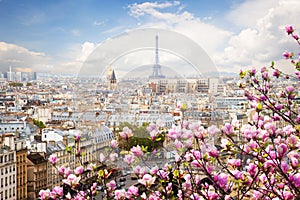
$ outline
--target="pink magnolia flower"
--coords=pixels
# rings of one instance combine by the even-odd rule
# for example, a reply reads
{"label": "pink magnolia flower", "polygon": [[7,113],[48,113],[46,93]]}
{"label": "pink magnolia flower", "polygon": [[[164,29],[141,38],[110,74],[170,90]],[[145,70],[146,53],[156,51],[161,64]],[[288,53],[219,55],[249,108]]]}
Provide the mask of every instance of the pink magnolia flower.
{"label": "pink magnolia flower", "polygon": [[225,188],[227,186],[228,180],[228,175],[224,173],[220,173],[218,176],[217,173],[214,177],[214,181],[216,181],[219,185],[220,187]]}
{"label": "pink magnolia flower", "polygon": [[294,87],[292,86],[287,86],[286,89],[287,92],[290,93],[294,91]]}
{"label": "pink magnolia flower", "polygon": [[183,147],[182,141],[181,143],[178,139],[176,139],[173,144],[175,145],[176,149],[184,148]]}
{"label": "pink magnolia flower", "polygon": [[157,130],[157,127],[155,123],[150,123],[148,127],[146,128],[148,133],[153,132],[151,131]]}
{"label": "pink magnolia flower", "polygon": [[201,182],[201,178],[199,174],[198,173],[195,177],[195,181],[196,185],[199,185]]}
{"label": "pink magnolia flower", "polygon": [[219,152],[217,148],[213,146],[209,148],[208,151],[208,155],[212,157],[218,157],[219,156]]}
{"label": "pink magnolia flower", "polygon": [[119,133],[120,136],[124,139],[128,139],[133,136],[133,134],[131,130],[132,129],[127,128],[129,127],[124,127],[122,131],[122,132]]}
{"label": "pink magnolia flower", "polygon": [[84,196],[86,196],[86,192],[82,191],[79,191],[75,197],[74,200],[86,200],[88,199]]}
{"label": "pink magnolia flower", "polygon": [[118,156],[118,154],[117,153],[113,153],[111,154],[110,155],[110,159],[112,162],[116,161],[116,160]]}
{"label": "pink magnolia flower", "polygon": [[75,135],[75,142],[79,142],[81,138],[81,135],[79,133]]}
{"label": "pink magnolia flower", "polygon": [[230,143],[228,139],[224,138],[222,138],[221,141],[221,145],[220,146],[225,149],[227,149],[227,145],[231,144]]}
{"label": "pink magnolia flower", "polygon": [[49,162],[53,165],[55,165],[57,163],[58,159],[56,155],[55,154],[51,154],[48,160],[49,160]]}
{"label": "pink magnolia flower", "polygon": [[215,200],[219,199],[219,198],[218,194],[212,191],[209,191],[207,195],[208,199],[209,200]]}
{"label": "pink magnolia flower", "polygon": [[196,150],[193,150],[192,153],[195,159],[197,160],[201,158],[201,154],[200,151]]}
{"label": "pink magnolia flower", "polygon": [[283,198],[287,200],[291,200],[295,199],[294,194],[288,191],[283,191]]}
{"label": "pink magnolia flower", "polygon": [[134,186],[130,186],[128,189],[127,193],[133,196],[137,196],[136,197],[139,195],[138,190],[139,190],[138,187]]}
{"label": "pink magnolia flower", "polygon": [[82,174],[84,169],[83,170],[83,166],[80,166],[78,167],[74,170],[74,172],[77,176],[78,175]]}
{"label": "pink magnolia flower", "polygon": [[100,153],[100,162],[102,162],[102,164],[105,160],[106,159],[103,153]]}
{"label": "pink magnolia flower", "polygon": [[56,186],[52,189],[52,193],[50,193],[56,197],[62,197],[63,195],[63,187],[57,186]]}
{"label": "pink magnolia flower", "polygon": [[255,68],[251,68],[253,69],[249,70],[250,75],[253,76],[257,73],[257,70]]}
{"label": "pink magnolia flower", "polygon": [[48,189],[46,190],[41,190],[39,193],[40,198],[43,200],[49,199],[51,194],[50,190]]}
{"label": "pink magnolia flower", "polygon": [[200,168],[201,166],[200,162],[197,160],[193,160],[195,161],[192,161],[191,165],[192,163],[192,166]]}
{"label": "pink magnolia flower", "polygon": [[241,166],[241,160],[239,159],[228,159],[228,164],[234,167],[238,167]]}
{"label": "pink magnolia flower", "polygon": [[279,158],[283,158],[285,155],[288,149],[287,145],[283,143],[279,145],[278,145],[276,149],[277,149],[278,157]]}
{"label": "pink magnolia flower", "polygon": [[81,149],[78,149],[76,154],[77,156],[81,156],[81,152],[82,154]]}
{"label": "pink magnolia flower", "polygon": [[222,132],[226,134],[227,135],[231,134],[232,132],[233,134],[233,126],[231,124],[227,123],[222,127],[221,131],[222,129]]}
{"label": "pink magnolia flower", "polygon": [[264,195],[260,192],[256,190],[255,189],[252,193],[252,199],[255,200],[261,200],[263,196]]}
{"label": "pink magnolia flower", "polygon": [[290,25],[288,26],[287,27],[286,25],[285,30],[288,34],[289,35],[293,33],[294,32],[294,28]]}
{"label": "pink magnolia flower", "polygon": [[198,194],[196,193],[194,193],[190,195],[190,199],[195,200],[200,200],[201,198],[202,197]]}
{"label": "pink magnolia flower", "polygon": [[142,179],[139,179],[138,182],[147,187],[148,187],[154,184],[154,183],[156,179],[156,177],[153,177],[149,174],[145,174]]}
{"label": "pink magnolia flower", "polygon": [[81,178],[76,176],[77,175],[71,174],[69,175],[68,175],[67,179],[63,179],[62,181],[63,183],[72,187],[76,187],[78,185]]}
{"label": "pink magnolia flower", "polygon": [[156,175],[158,176],[162,179],[167,179],[168,177],[168,175],[169,173],[163,170],[159,170]]}
{"label": "pink magnolia flower", "polygon": [[159,132],[156,130],[154,130],[150,132],[150,136],[152,141],[155,141],[156,139],[156,137]]}
{"label": "pink magnolia flower", "polygon": [[[295,72],[295,75],[297,76],[298,79],[300,79],[300,72],[299,71]],[[299,57],[300,57],[300,55],[298,53]],[[300,59],[300,58],[299,59]]]}
{"label": "pink magnolia flower", "polygon": [[300,173],[296,173],[296,174],[292,176],[292,179],[296,187],[300,187]]}
{"label": "pink magnolia flower", "polygon": [[59,176],[60,174],[61,176],[65,174],[65,169],[67,169],[63,166],[62,166],[59,168],[58,169]]}
{"label": "pink magnolia flower", "polygon": [[113,180],[106,184],[106,186],[107,186],[109,191],[115,190],[116,188],[116,182]]}
{"label": "pink magnolia flower", "polygon": [[116,148],[118,145],[118,144],[117,140],[111,140],[111,146],[112,148]]}
{"label": "pink magnolia flower", "polygon": [[114,193],[114,199],[119,200],[124,199],[126,195],[126,193],[125,189],[120,189],[122,190],[115,190]]}
{"label": "pink magnolia flower", "polygon": [[159,169],[158,166],[154,166],[156,167],[152,167],[150,170],[150,174],[153,175],[157,173]]}
{"label": "pink magnolia flower", "polygon": [[168,131],[168,137],[173,140],[174,140],[180,137],[180,135],[177,129],[177,127],[174,127]]}
{"label": "pink magnolia flower", "polygon": [[285,58],[286,59],[291,59],[293,56],[294,55],[293,52],[291,52],[285,51],[283,54],[283,55]]}
{"label": "pink magnolia flower", "polygon": [[131,152],[132,152],[134,156],[138,157],[142,157],[143,156],[143,152],[140,146],[138,145],[136,146],[135,146],[131,148]]}
{"label": "pink magnolia flower", "polygon": [[298,123],[299,125],[300,121],[300,115],[297,115],[296,120],[295,118],[296,123]]}
{"label": "pink magnolia flower", "polygon": [[281,165],[281,169],[282,169],[284,173],[288,173],[287,172],[290,168],[290,167],[287,162],[283,161],[282,160],[280,167]]}
{"label": "pink magnolia flower", "polygon": [[64,173],[64,177],[68,177],[72,172],[72,171],[68,166],[66,169],[65,167]]}
{"label": "pink magnolia flower", "polygon": [[208,132],[210,135],[214,135],[219,132],[219,130],[215,125],[211,125],[213,126],[208,127]]}
{"label": "pink magnolia flower", "polygon": [[146,168],[144,167],[142,167],[138,165],[139,166],[137,166],[133,168],[133,171],[137,176],[142,177],[145,173],[146,175]]}
{"label": "pink magnolia flower", "polygon": [[291,160],[290,161],[293,168],[297,168],[299,163],[298,158],[293,157],[289,159]]}
{"label": "pink magnolia flower", "polygon": [[125,154],[124,161],[129,165],[135,161],[135,157],[133,155],[127,154],[126,156]]}
{"label": "pink magnolia flower", "polygon": [[97,168],[96,164],[92,163],[91,162],[87,168],[87,170],[93,171],[94,170]]}

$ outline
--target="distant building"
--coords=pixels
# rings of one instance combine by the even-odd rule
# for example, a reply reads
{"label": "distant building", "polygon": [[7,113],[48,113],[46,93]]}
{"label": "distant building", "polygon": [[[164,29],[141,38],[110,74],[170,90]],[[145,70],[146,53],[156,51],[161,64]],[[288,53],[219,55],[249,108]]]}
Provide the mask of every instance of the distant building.
{"label": "distant building", "polygon": [[115,90],[117,82],[116,75],[115,76],[115,72],[113,69],[112,74],[110,78],[110,90]]}
{"label": "distant building", "polygon": [[164,77],[166,76],[162,75],[161,70],[161,65],[159,63],[159,55],[158,40],[158,35],[156,35],[156,39],[155,54],[155,64],[153,65],[153,69],[152,74],[153,75],[149,76],[150,81],[152,79],[161,79],[166,78]]}
{"label": "distant building", "polygon": [[16,72],[12,70],[12,67],[10,67],[8,72],[4,73],[3,79],[4,78],[6,78],[8,82],[28,82],[33,80],[37,80],[37,73],[35,72],[20,72],[18,71]]}

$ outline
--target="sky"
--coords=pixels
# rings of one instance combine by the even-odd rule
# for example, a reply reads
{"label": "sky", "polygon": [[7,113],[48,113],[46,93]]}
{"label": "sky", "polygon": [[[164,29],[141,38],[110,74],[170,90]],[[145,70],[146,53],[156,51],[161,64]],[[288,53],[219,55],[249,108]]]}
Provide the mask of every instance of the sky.
{"label": "sky", "polygon": [[[14,70],[23,71],[31,71],[55,73],[78,73],[90,54],[102,44],[119,35],[129,31],[144,28],[155,28],[174,31],[183,35],[195,42],[206,52],[220,72],[230,72],[237,73],[243,68],[267,66],[274,60],[281,69],[291,70],[289,63],[283,59],[282,54],[286,49],[298,52],[299,47],[292,39],[285,34],[284,28],[288,25],[293,25],[298,33],[300,33],[300,0],[193,0],[169,1],[113,0],[109,1],[101,0],[18,0],[0,0],[0,71],[4,72],[11,66]],[[125,60],[137,58],[129,55]],[[139,56],[142,65],[143,57]],[[118,48],[118,46],[113,46],[109,48]]]}

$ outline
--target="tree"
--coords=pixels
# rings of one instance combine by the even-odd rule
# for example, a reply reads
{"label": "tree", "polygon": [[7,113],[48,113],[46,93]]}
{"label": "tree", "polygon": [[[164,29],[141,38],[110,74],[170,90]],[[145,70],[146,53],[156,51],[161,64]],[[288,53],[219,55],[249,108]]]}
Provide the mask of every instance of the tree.
{"label": "tree", "polygon": [[[177,151],[174,163],[166,163],[165,167],[151,166],[134,166],[138,160],[143,161],[148,150],[138,145],[131,147],[129,152],[123,159],[128,166],[132,166],[134,171],[138,177],[138,181],[141,187],[133,186],[127,189],[116,189],[116,184],[114,180],[109,180],[109,172],[104,170],[98,172],[99,182],[106,184],[106,199],[205,199],[209,200],[220,199],[280,199],[284,200],[291,199],[300,199],[300,172],[299,155],[300,140],[299,136],[300,130],[300,120],[298,100],[298,92],[300,73],[300,61],[295,59],[293,52],[285,52],[284,57],[292,62],[296,70],[295,76],[285,74],[276,68],[273,62],[269,68],[263,67],[259,72],[255,69],[240,72],[241,79],[239,86],[244,89],[245,95],[251,104],[255,113],[251,121],[247,124],[242,126],[236,121],[223,125],[220,129],[215,126],[205,128],[196,123],[185,121],[180,125],[169,130],[165,135],[168,140],[172,141]],[[158,124],[150,124],[147,130],[150,134],[151,141],[155,141],[163,133],[163,129]],[[82,191],[77,187],[74,195],[87,199],[93,194],[91,189]],[[42,199],[49,199],[51,194],[62,199],[67,197],[49,190],[40,192]],[[133,135],[129,128],[124,128],[120,135],[122,139],[128,141]],[[300,45],[299,38],[294,32],[293,27],[289,26],[285,29]],[[211,136],[220,136],[220,144],[215,144],[210,141]],[[112,150],[117,152],[118,142],[112,141]],[[77,180],[79,176],[75,174],[73,178]],[[106,158],[102,157],[100,162],[104,162]],[[118,158],[115,153],[113,159]],[[290,83],[285,85],[282,83]]]}

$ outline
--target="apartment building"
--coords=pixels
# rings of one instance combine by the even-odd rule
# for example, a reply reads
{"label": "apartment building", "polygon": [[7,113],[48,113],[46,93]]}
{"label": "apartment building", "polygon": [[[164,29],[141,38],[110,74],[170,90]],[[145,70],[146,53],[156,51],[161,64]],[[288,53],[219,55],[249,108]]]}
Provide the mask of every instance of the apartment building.
{"label": "apartment building", "polygon": [[14,148],[14,135],[12,134],[6,133],[8,134],[2,134],[0,138],[0,168],[1,174],[0,189],[0,199],[3,200],[15,200],[17,199],[16,190],[17,185],[16,180],[16,152]]}
{"label": "apartment building", "polygon": [[26,141],[23,139],[19,139],[15,140],[16,159],[17,163],[17,171],[16,175],[17,179],[17,199],[20,200],[27,200],[27,157],[27,152],[28,150],[26,146]]}
{"label": "apartment building", "polygon": [[28,172],[27,179],[28,177],[27,184],[27,190],[28,200],[34,200],[38,199],[39,193],[39,191],[43,189],[47,189],[48,184],[47,183],[47,169],[48,171],[47,165],[48,161],[45,158],[44,153],[32,153],[27,156],[27,174]]}

